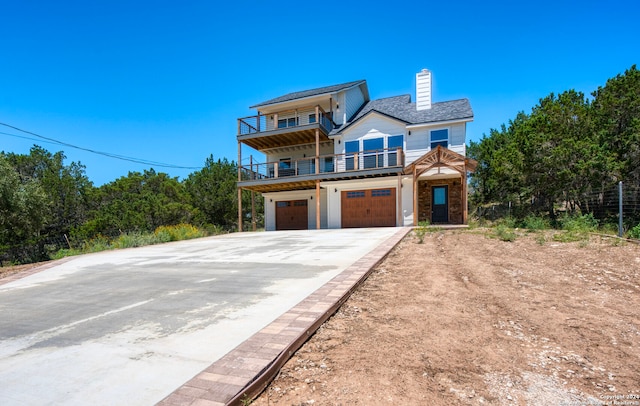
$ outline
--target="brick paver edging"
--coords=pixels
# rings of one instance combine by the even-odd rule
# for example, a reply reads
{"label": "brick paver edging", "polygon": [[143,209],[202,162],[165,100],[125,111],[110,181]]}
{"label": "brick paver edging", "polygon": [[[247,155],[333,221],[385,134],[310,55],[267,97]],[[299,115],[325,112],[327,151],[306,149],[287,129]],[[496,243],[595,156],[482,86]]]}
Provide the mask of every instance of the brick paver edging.
{"label": "brick paver edging", "polygon": [[281,368],[289,359],[317,330],[327,319],[331,317],[373,270],[388,254],[413,228],[407,227],[399,229],[396,233],[288,311],[180,387],[160,402],[159,406],[191,405],[204,406],[239,405],[259,395],[274,378]]}

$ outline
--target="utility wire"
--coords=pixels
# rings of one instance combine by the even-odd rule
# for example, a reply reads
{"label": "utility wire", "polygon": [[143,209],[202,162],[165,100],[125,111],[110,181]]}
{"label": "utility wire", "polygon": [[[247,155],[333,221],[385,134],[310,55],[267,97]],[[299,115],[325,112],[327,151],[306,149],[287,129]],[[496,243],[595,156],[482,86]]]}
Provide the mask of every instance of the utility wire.
{"label": "utility wire", "polygon": [[[115,159],[127,161],[140,164],[167,168],[180,169],[190,169],[197,170],[203,167],[193,167],[170,164],[154,161],[120,155],[106,152],[98,151],[91,149],[82,147],[64,142],[48,137],[43,136],[5,123],[0,122],[0,125],[28,134],[47,141],[51,143],[76,149]],[[0,134],[37,141],[35,139],[10,133],[0,132]]]}

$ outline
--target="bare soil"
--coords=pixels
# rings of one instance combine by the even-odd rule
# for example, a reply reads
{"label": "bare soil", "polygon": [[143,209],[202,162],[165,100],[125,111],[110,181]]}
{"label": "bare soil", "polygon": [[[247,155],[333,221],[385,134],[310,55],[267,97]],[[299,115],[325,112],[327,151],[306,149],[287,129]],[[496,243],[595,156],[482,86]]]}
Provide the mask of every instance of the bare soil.
{"label": "bare soil", "polygon": [[46,264],[51,261],[46,261],[48,262],[43,262],[28,264],[9,266],[0,267],[0,280],[11,275],[21,272],[31,270]]}
{"label": "bare soil", "polygon": [[489,231],[473,230],[428,233],[422,245],[412,235],[404,239],[330,320],[291,358],[274,381],[253,404],[258,405],[359,405],[382,404],[441,405],[592,405],[640,404],[640,245],[593,237],[589,242],[561,243],[552,241],[549,234],[522,234],[512,243],[488,237]]}

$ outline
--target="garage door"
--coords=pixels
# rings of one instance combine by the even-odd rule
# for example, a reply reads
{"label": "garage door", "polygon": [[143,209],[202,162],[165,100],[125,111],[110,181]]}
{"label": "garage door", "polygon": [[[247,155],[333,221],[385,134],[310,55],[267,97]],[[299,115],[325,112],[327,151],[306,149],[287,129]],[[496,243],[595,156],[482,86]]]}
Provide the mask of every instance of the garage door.
{"label": "garage door", "polygon": [[308,213],[307,200],[294,200],[290,201],[276,201],[276,230],[299,230],[308,229]]}
{"label": "garage door", "polygon": [[380,189],[349,191],[343,191],[341,197],[341,219],[343,228],[373,227],[392,226],[396,225],[396,188],[389,188],[387,189]]}

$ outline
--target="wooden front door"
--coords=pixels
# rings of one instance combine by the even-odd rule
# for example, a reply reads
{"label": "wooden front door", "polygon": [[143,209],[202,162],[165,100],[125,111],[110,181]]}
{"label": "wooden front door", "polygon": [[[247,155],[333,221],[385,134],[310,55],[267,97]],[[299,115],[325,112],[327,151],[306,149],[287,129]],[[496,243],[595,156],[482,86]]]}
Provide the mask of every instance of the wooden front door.
{"label": "wooden front door", "polygon": [[448,199],[448,186],[444,185],[445,186],[432,186],[432,214],[431,223],[446,223],[449,221],[448,214],[449,210]]}
{"label": "wooden front door", "polygon": [[308,229],[308,207],[307,200],[293,200],[289,201],[276,201],[276,230],[301,230]]}
{"label": "wooden front door", "polygon": [[379,227],[390,226],[392,227],[396,225],[396,188],[388,188],[386,189],[381,189],[350,191],[343,191],[341,195],[341,223],[343,228]]}

